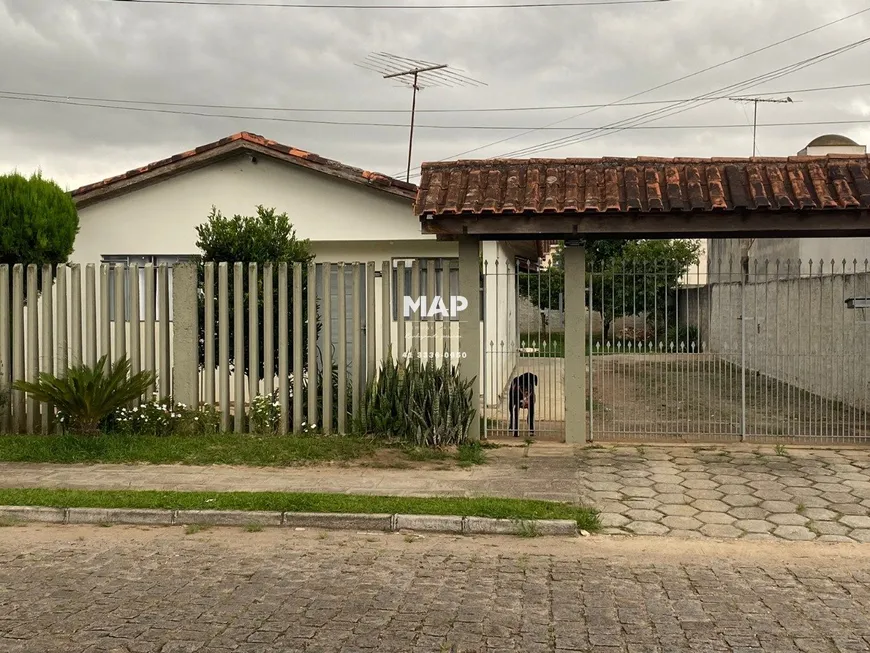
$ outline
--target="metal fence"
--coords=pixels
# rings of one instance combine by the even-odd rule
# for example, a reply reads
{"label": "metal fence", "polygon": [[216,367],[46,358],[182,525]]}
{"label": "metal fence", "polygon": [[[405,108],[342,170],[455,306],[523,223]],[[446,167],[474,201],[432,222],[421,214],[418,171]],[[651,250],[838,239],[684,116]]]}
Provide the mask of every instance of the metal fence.
{"label": "metal fence", "polygon": [[[863,298],[870,297],[870,272],[867,261],[717,261],[685,272],[666,261],[627,263],[616,268],[591,268],[587,276],[587,300],[593,310],[589,318],[589,431],[596,439],[643,440],[723,440],[837,442],[866,441],[870,434],[870,323]],[[593,313],[600,317],[593,325]]]}
{"label": "metal fence", "polygon": [[564,330],[561,322],[549,318],[563,303],[561,276],[553,270],[542,270],[524,260],[483,260],[483,284],[485,293],[483,371],[482,389],[486,416],[484,434],[487,438],[520,437],[560,440],[564,438]]}

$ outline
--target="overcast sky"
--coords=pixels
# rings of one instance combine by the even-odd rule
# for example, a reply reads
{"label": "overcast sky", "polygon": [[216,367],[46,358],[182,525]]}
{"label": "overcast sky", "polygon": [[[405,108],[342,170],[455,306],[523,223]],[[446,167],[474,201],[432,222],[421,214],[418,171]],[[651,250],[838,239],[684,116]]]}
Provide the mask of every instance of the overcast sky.
{"label": "overcast sky", "polygon": [[[0,0],[0,61],[5,62],[0,91],[143,101],[301,108],[407,110],[411,92],[354,65],[375,50],[450,64],[487,83],[481,87],[425,89],[418,98],[419,109],[564,105],[612,102],[869,7],[868,0],[674,0],[647,5],[483,10],[346,10],[152,5],[92,0]],[[296,124],[256,119],[160,114],[0,98],[0,169],[28,173],[38,168],[66,188],[76,188],[243,130],[363,168],[394,175],[406,167],[407,128]],[[651,123],[661,125],[746,124],[742,129],[676,130],[626,130],[561,148],[540,151],[536,156],[745,156],[751,154],[751,106],[723,100]],[[870,87],[791,95],[795,104],[760,104],[759,123],[867,119],[867,125],[770,127],[759,129],[758,152],[766,157],[794,154],[816,135],[841,132],[862,144],[870,143],[870,91]],[[681,99],[709,93],[870,36],[870,11],[857,17],[701,75],[636,98],[640,100]],[[516,135],[522,131],[433,130],[422,125],[494,125],[540,127],[582,112],[575,110],[496,113],[418,114],[413,163],[442,159]],[[740,94],[870,82],[870,43]],[[407,124],[407,113],[295,113],[234,110],[236,115]],[[476,151],[465,158],[497,156],[575,133],[571,131],[539,131]],[[604,108],[557,125],[576,128],[603,126],[661,106]],[[218,113],[222,110],[190,107],[191,111]],[[492,3],[518,0],[466,0]]]}

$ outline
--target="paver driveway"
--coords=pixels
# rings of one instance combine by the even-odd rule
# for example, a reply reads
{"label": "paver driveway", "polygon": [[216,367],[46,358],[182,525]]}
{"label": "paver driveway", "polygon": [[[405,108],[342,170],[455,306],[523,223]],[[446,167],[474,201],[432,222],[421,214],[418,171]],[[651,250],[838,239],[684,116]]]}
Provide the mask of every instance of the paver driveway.
{"label": "paver driveway", "polygon": [[186,536],[180,528],[33,526],[0,529],[0,648],[4,653],[187,652],[213,653],[394,651],[404,653],[521,651],[525,653],[576,651],[667,653],[733,651],[739,653],[870,651],[870,548],[849,544],[666,541],[661,538],[512,538],[346,534],[278,529],[256,533],[219,529]]}

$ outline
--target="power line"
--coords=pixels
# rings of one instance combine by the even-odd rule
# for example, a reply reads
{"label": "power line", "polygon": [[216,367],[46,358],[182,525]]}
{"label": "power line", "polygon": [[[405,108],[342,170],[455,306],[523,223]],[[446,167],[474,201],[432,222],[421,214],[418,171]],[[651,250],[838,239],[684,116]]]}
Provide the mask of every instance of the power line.
{"label": "power line", "polygon": [[[600,108],[606,108],[686,80],[773,48],[834,25],[843,22],[870,11],[870,6],[851,14],[762,47],[745,53],[672,80],[622,98],[602,107],[596,107],[588,111],[579,113],[562,120],[544,125],[550,127],[596,111]],[[532,133],[541,128],[537,128],[490,143],[441,159],[441,161],[455,159]]]}
{"label": "power line", "polygon": [[588,0],[584,2],[573,1],[561,2],[537,2],[489,4],[436,4],[418,5],[396,4],[326,4],[265,2],[261,1],[249,2],[210,0],[98,0],[105,2],[122,2],[131,4],[150,5],[210,6],[229,7],[319,9],[399,10],[418,9],[461,9],[465,10],[496,9],[559,8],[651,4],[661,4],[673,0]]}
{"label": "power line", "polygon": [[[394,128],[408,129],[409,123],[389,123],[311,120],[263,116],[227,114],[216,114],[188,111],[139,107],[113,106],[101,104],[72,102],[39,98],[9,97],[0,93],[0,100],[5,100],[38,102],[80,107],[97,108],[200,117],[256,120],[341,126]],[[590,127],[585,129],[618,131],[623,129],[642,130],[721,129],[747,128],[745,124],[701,124],[699,125],[644,125],[633,127]],[[424,125],[414,126],[419,129],[448,130],[502,130],[507,131],[525,129],[527,126],[469,125]],[[824,125],[870,124],[870,118],[863,120],[854,120],[814,121],[775,123],[760,123],[757,127],[778,127]],[[554,131],[566,131],[579,129],[574,127],[548,127],[543,129]]]}
{"label": "power line", "polygon": [[[61,94],[32,93],[21,91],[0,90],[0,94],[28,98],[38,98],[133,105],[146,105],[170,107],[186,107],[210,109],[260,111],[294,113],[390,114],[407,114],[407,109],[368,109],[313,107],[286,107],[262,105],[243,105],[147,100],[140,100]],[[554,105],[503,107],[426,109],[417,109],[416,113],[446,114],[465,113],[496,113],[548,111],[584,108],[627,107],[672,104],[691,101],[692,98],[655,100],[618,103],[607,103],[568,105]],[[784,90],[755,93],[759,96],[822,92],[868,87],[870,82],[863,83]],[[708,99],[722,100],[730,99],[734,97],[722,95]]]}
{"label": "power line", "polygon": [[[746,80],[700,95],[686,103],[680,103],[674,106],[654,110],[638,116],[606,125],[608,127],[623,125],[635,125],[641,120],[641,124],[678,114],[706,105],[713,101],[714,94],[728,93],[745,91],[761,84],[766,83],[811,66],[860,46],[870,41],[868,37],[835,49]],[[548,150],[560,148],[598,138],[603,134],[597,129],[582,131],[577,134],[532,146],[500,156],[506,157],[525,156]],[[604,133],[611,133],[619,130],[612,130]]]}

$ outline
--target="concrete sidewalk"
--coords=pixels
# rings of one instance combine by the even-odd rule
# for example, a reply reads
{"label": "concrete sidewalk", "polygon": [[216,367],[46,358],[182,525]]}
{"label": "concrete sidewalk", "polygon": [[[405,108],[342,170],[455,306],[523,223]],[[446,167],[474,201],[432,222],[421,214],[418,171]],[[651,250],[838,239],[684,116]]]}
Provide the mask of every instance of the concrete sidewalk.
{"label": "concrete sidewalk", "polygon": [[772,448],[747,445],[709,446],[575,446],[552,443],[536,443],[530,447],[507,447],[487,451],[489,462],[483,466],[452,470],[378,469],[356,466],[310,466],[286,468],[200,467],[173,465],[64,465],[0,463],[0,488],[152,489],[191,491],[288,491],[417,496],[493,496],[580,502],[600,508],[606,532],[697,537],[870,542],[870,449],[827,449],[793,448],[778,456]]}

